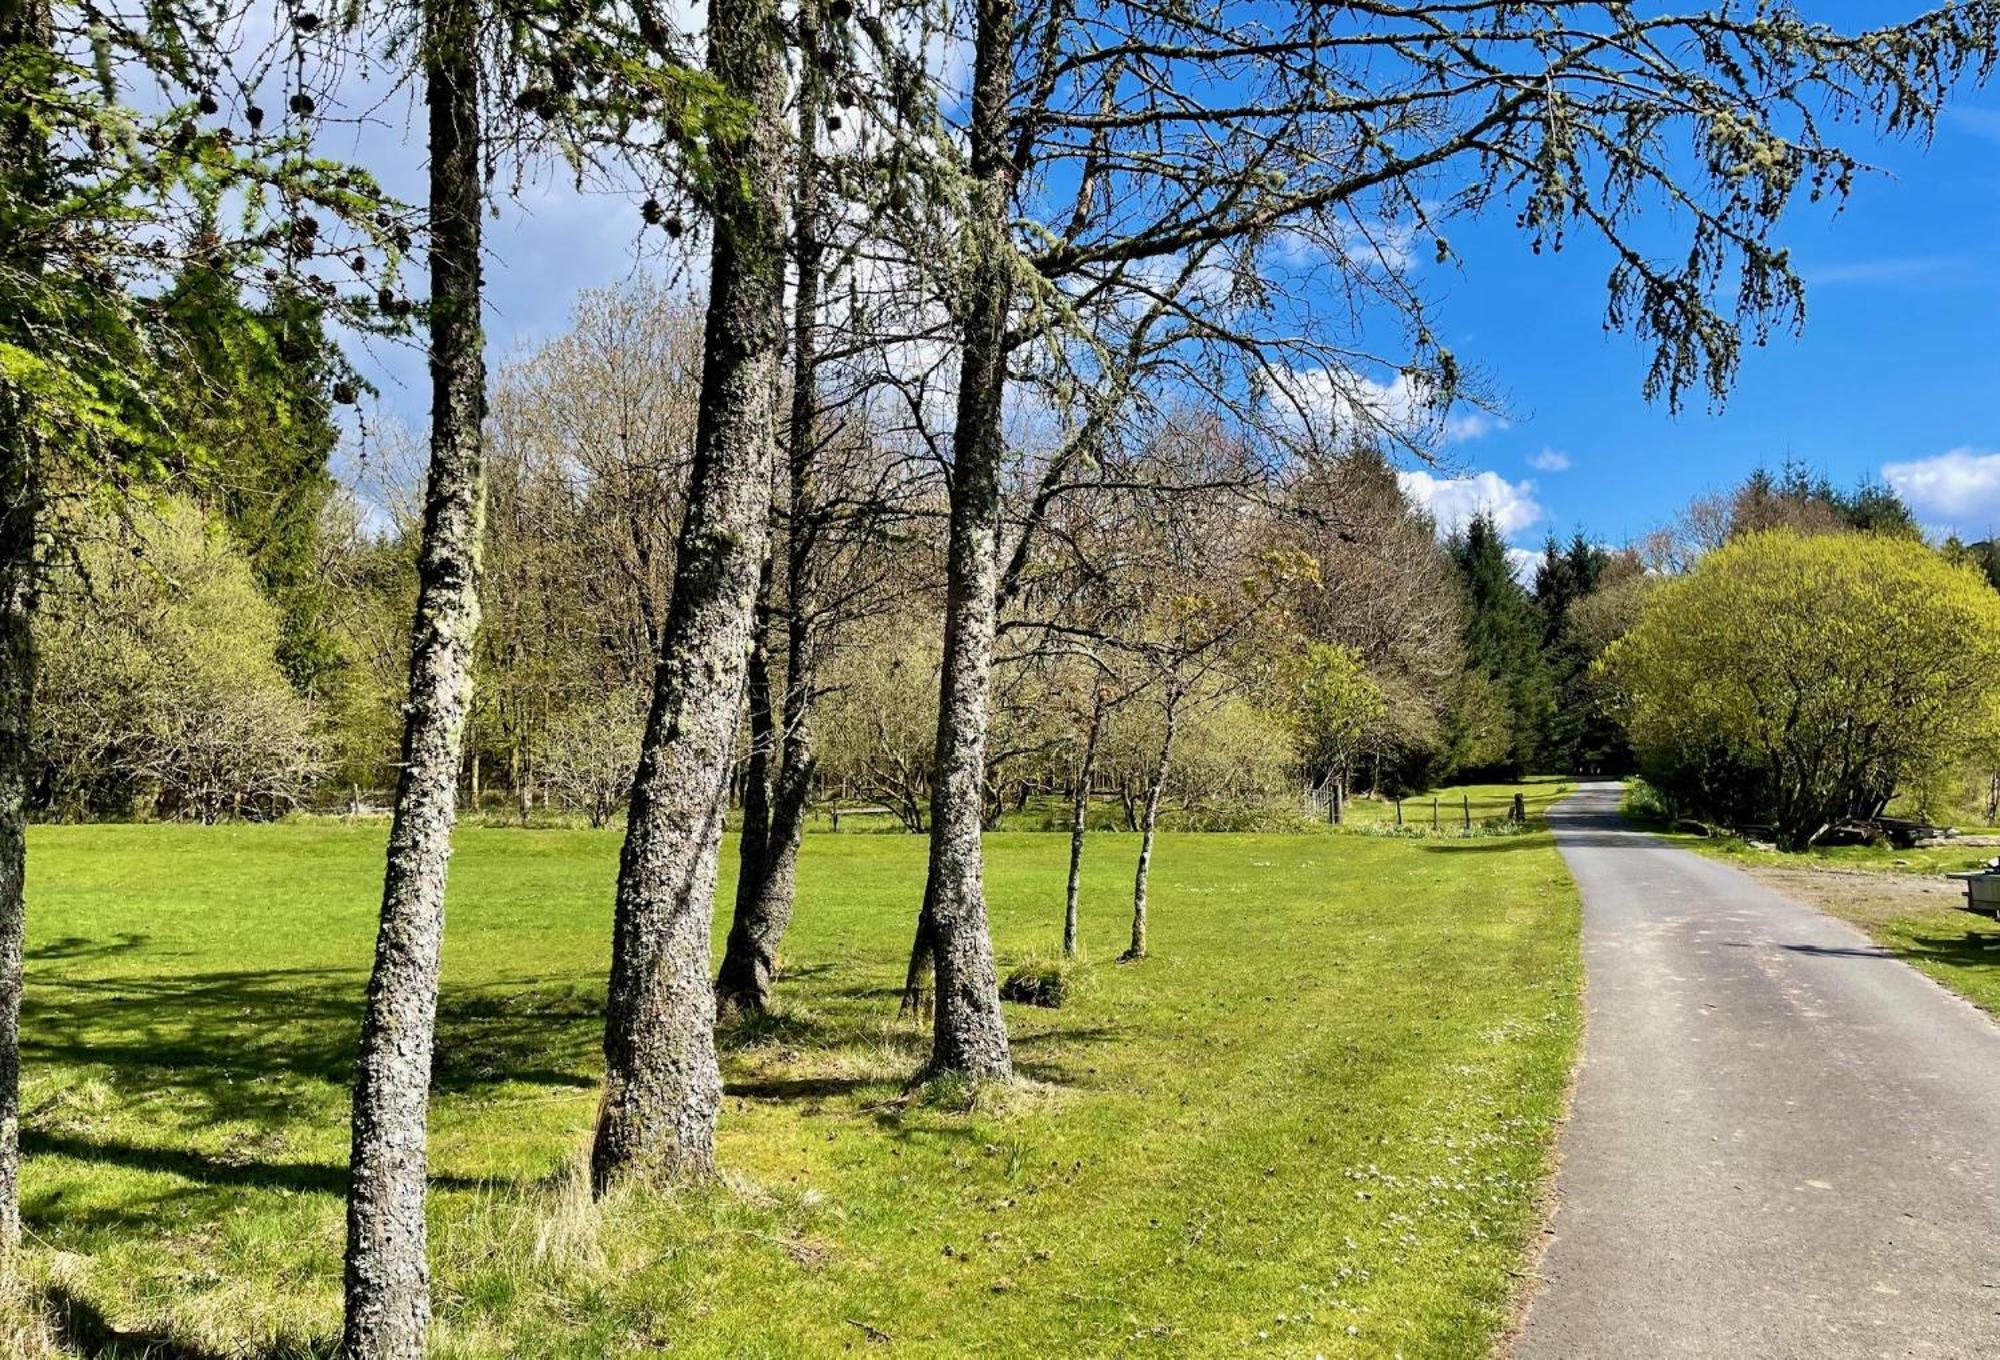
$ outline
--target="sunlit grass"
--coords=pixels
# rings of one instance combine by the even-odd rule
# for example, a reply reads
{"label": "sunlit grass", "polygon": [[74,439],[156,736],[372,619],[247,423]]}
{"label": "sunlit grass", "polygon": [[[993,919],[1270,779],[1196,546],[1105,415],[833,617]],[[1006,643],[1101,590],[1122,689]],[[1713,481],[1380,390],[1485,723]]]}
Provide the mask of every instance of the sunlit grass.
{"label": "sunlit grass", "polygon": [[1454,784],[1407,796],[1401,800],[1400,819],[1396,800],[1385,797],[1361,796],[1350,799],[1343,809],[1345,823],[1358,827],[1401,825],[1410,829],[1448,833],[1508,819],[1516,795],[1521,795],[1525,816],[1531,820],[1544,817],[1551,806],[1574,790],[1574,779],[1552,776],[1528,776],[1517,782]]}
{"label": "sunlit grass", "polygon": [[[1135,837],[1095,838],[1085,879],[1086,984],[1062,1010],[1008,1007],[1023,1084],[963,1109],[899,1099],[927,1036],[896,1018],[896,998],[924,866],[921,840],[889,835],[810,837],[777,1018],[725,1038],[724,1183],[700,1192],[590,1204],[576,1176],[596,1104],[614,833],[468,829],[454,863],[433,1133],[437,1353],[448,1356],[823,1355],[876,1346],[921,1355],[1211,1354],[1478,1356],[1502,1320],[1544,1172],[1577,1030],[1576,897],[1544,833],[1455,844],[1357,836],[1165,836],[1155,862],[1151,959],[1120,967]],[[380,826],[291,826],[40,828],[34,834],[26,1061],[25,1283],[0,1308],[0,1342],[55,1330],[75,1354],[324,1355],[336,1337],[347,1084],[380,874]],[[990,894],[1002,969],[1058,943],[1066,837],[1020,833],[990,837]]]}

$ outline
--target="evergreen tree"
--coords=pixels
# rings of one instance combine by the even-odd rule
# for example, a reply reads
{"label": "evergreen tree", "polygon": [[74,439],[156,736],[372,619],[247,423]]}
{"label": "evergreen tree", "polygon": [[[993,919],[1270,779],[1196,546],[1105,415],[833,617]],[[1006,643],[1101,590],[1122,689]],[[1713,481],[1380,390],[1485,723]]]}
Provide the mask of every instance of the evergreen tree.
{"label": "evergreen tree", "polygon": [[1527,770],[1543,759],[1554,714],[1554,688],[1542,654],[1544,625],[1533,602],[1516,577],[1497,523],[1483,512],[1450,541],[1450,551],[1461,577],[1466,603],[1464,637],[1468,666],[1491,680],[1507,710],[1508,747],[1503,765],[1513,773]]}
{"label": "evergreen tree", "polygon": [[183,270],[161,302],[166,323],[176,336],[176,382],[165,402],[177,427],[195,432],[202,447],[227,451],[227,457],[207,460],[185,474],[193,493],[220,513],[281,617],[280,665],[301,693],[316,693],[339,659],[325,619],[324,590],[316,569],[321,514],[335,486],[327,463],[339,435],[331,416],[335,398],[353,393],[323,330],[321,305],[302,292],[280,290],[261,306],[246,306],[238,280],[203,259]]}

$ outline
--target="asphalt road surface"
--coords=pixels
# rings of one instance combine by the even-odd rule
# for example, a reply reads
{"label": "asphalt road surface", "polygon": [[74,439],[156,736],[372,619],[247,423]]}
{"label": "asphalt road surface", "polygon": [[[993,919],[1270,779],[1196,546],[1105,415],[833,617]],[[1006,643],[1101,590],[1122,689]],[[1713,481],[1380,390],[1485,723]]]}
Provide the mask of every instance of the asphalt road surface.
{"label": "asphalt road surface", "polygon": [[1562,1134],[1558,1200],[1538,1291],[1512,1348],[1517,1360],[1649,1360],[1653,1357],[2000,1357],[2000,1027],[1841,922],[1770,892],[1732,868],[1621,828],[1616,785],[1591,785],[1552,814],[1558,843],[1583,893],[1587,1023],[1573,1116]]}

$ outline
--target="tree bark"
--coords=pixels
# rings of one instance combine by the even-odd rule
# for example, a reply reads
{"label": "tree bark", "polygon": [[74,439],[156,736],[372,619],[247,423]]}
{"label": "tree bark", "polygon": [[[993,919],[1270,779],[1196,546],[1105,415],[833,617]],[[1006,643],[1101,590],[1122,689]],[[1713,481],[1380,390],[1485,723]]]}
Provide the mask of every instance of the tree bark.
{"label": "tree bark", "polygon": [[353,1360],[419,1357],[425,1353],[431,1311],[425,1218],[427,1119],[446,881],[479,614],[477,584],[482,527],[484,382],[481,269],[482,153],[476,0],[426,0],[423,55],[429,108],[431,445],[402,756],[388,849],[380,924],[363,1025],[355,1090],[348,1194],[343,1355]]}
{"label": "tree bark", "polygon": [[[20,1243],[19,1164],[19,1032],[25,928],[26,823],[31,771],[30,743],[37,664],[33,625],[39,564],[40,496],[39,459],[26,392],[0,383],[0,1252],[9,1252]],[[0,126],[0,171],[14,194],[38,199],[47,194],[47,137],[22,113]],[[47,49],[53,42],[51,13],[46,0],[24,0],[0,10],[0,44],[10,50]],[[3,267],[39,275],[39,254],[7,244]]]}
{"label": "tree bark", "polygon": [[1008,232],[1014,173],[1007,146],[1015,0],[978,0],[969,139],[971,200],[964,234],[969,263],[955,424],[948,541],[946,611],[935,759],[928,882],[936,979],[933,1043],[928,1073],[959,1072],[975,1078],[1008,1078],[1012,1069],[983,897],[982,825],[990,680],[996,632],[1003,402],[1007,371],[1007,339],[1015,263]]}
{"label": "tree bark", "polygon": [[1088,806],[1106,701],[1100,690],[1095,696],[1079,768],[1072,806],[1071,837],[1063,938],[1063,955],[1073,957],[1077,954],[1079,918],[1080,873],[1086,834]]}
{"label": "tree bark", "polygon": [[715,992],[709,969],[718,853],[758,582],[766,551],[774,436],[772,398],[781,343],[784,272],[783,170],[785,85],[781,17],[774,0],[716,0],[709,15],[709,68],[723,90],[752,111],[743,135],[713,145],[717,193],[700,400],[688,503],[619,871],[605,1041],[607,1078],[592,1154],[593,1187],[600,1194],[619,1179],[655,1183],[711,1174],[721,1083],[714,1044]]}
{"label": "tree bark", "polygon": [[1170,688],[1164,707],[1165,727],[1157,761],[1146,791],[1141,824],[1141,842],[1135,875],[1133,919],[1129,947],[1122,957],[1126,962],[1145,959],[1147,951],[1149,873],[1160,803],[1168,774],[1177,727],[1179,692]]}
{"label": "tree bark", "polygon": [[933,885],[927,875],[926,887],[918,918],[910,955],[906,968],[906,977],[899,1009],[899,1015],[929,1018],[930,986],[934,963]]}
{"label": "tree bark", "polygon": [[[786,433],[787,514],[784,534],[786,650],[785,682],[777,715],[776,780],[767,787],[764,824],[753,859],[746,823],[735,908],[716,985],[718,1005],[725,1012],[759,1013],[768,1007],[782,940],[793,915],[796,868],[815,764],[811,722],[817,695],[817,659],[813,623],[812,555],[817,511],[813,471],[818,441],[818,309],[825,250],[820,230],[822,186],[815,139],[824,108],[825,80],[819,59],[821,14],[816,0],[803,0],[797,17],[802,40],[797,115],[800,131],[794,190],[793,240],[795,265],[789,412]],[[768,668],[764,678],[767,711],[769,706]],[[769,613],[760,616],[768,637]]]}

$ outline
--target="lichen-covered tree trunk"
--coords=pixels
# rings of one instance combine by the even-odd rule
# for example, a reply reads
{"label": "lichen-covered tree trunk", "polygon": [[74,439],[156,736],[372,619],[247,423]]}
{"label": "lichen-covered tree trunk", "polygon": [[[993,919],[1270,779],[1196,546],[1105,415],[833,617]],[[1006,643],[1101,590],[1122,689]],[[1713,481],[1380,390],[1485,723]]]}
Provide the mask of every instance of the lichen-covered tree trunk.
{"label": "lichen-covered tree trunk", "polygon": [[592,1182],[599,1194],[620,1179],[656,1183],[711,1174],[721,1083],[714,1044],[715,992],[709,968],[718,856],[759,577],[766,550],[774,437],[772,395],[782,341],[784,106],[782,19],[774,0],[716,0],[709,13],[709,68],[723,90],[751,111],[742,135],[714,143],[714,229],[700,399],[688,505],[619,869],[605,1041],[606,1083],[592,1154]]}
{"label": "lichen-covered tree trunk", "polygon": [[343,1354],[350,1360],[383,1360],[424,1355],[431,1312],[425,1219],[427,1124],[445,890],[464,733],[471,699],[484,483],[482,427],[484,404],[481,267],[482,182],[477,0],[426,0],[423,49],[429,111],[431,436],[406,715],[375,958],[367,995],[355,1088],[348,1197]]}
{"label": "lichen-covered tree trunk", "polygon": [[970,127],[971,204],[964,230],[969,262],[955,423],[947,561],[946,609],[934,773],[928,888],[936,988],[930,1073],[956,1072],[977,1078],[1007,1078],[1013,1072],[983,898],[982,830],[990,682],[996,632],[1003,403],[1007,371],[1007,330],[1016,264],[1008,234],[1014,172],[1006,143],[1012,76],[1013,0],[978,0]]}
{"label": "lichen-covered tree trunk", "polygon": [[17,394],[0,389],[0,1252],[19,1244],[21,1229],[18,1187],[19,1157],[19,1030],[25,924],[26,831],[33,693],[36,679],[36,655],[32,627],[37,561],[38,492],[35,459],[26,417]]}
{"label": "lichen-covered tree trunk", "polygon": [[1176,732],[1180,695],[1177,689],[1170,688],[1164,704],[1164,730],[1157,761],[1146,790],[1141,825],[1141,844],[1135,873],[1134,906],[1129,947],[1121,957],[1127,961],[1141,960],[1147,956],[1148,905],[1149,874],[1160,803],[1168,775]]}
{"label": "lichen-covered tree trunk", "polygon": [[[31,764],[30,743],[37,658],[32,627],[39,565],[40,493],[39,458],[26,393],[0,380],[0,1251],[9,1251],[20,1242],[19,1165],[19,1031],[26,910],[26,818]],[[0,180],[9,194],[27,201],[47,194],[47,137],[20,108],[0,126]],[[16,53],[52,45],[51,13],[46,0],[17,0],[0,8],[0,46]],[[0,267],[30,274],[41,271],[40,253],[18,241],[0,242]]]}
{"label": "lichen-covered tree trunk", "polygon": [[[820,9],[815,0],[804,0],[797,15],[802,44],[796,117],[801,131],[793,193],[793,250],[795,265],[789,412],[786,433],[787,516],[784,536],[786,648],[785,681],[776,714],[775,781],[768,762],[760,773],[766,779],[763,824],[753,847],[747,805],[734,912],[716,985],[718,1005],[726,1012],[757,1012],[768,1008],[781,944],[794,910],[797,859],[816,761],[811,719],[818,689],[811,575],[817,508],[813,473],[818,443],[818,310],[825,249],[820,229],[823,186],[815,146],[826,86],[819,58]],[[770,691],[766,647],[765,697],[768,714]],[[768,636],[769,611],[759,618]],[[768,571],[776,549],[765,558]]]}
{"label": "lichen-covered tree trunk", "polygon": [[1075,957],[1078,948],[1080,875],[1087,828],[1088,807],[1106,702],[1105,696],[1100,690],[1095,696],[1079,766],[1072,804],[1071,834],[1062,949],[1065,957]]}

